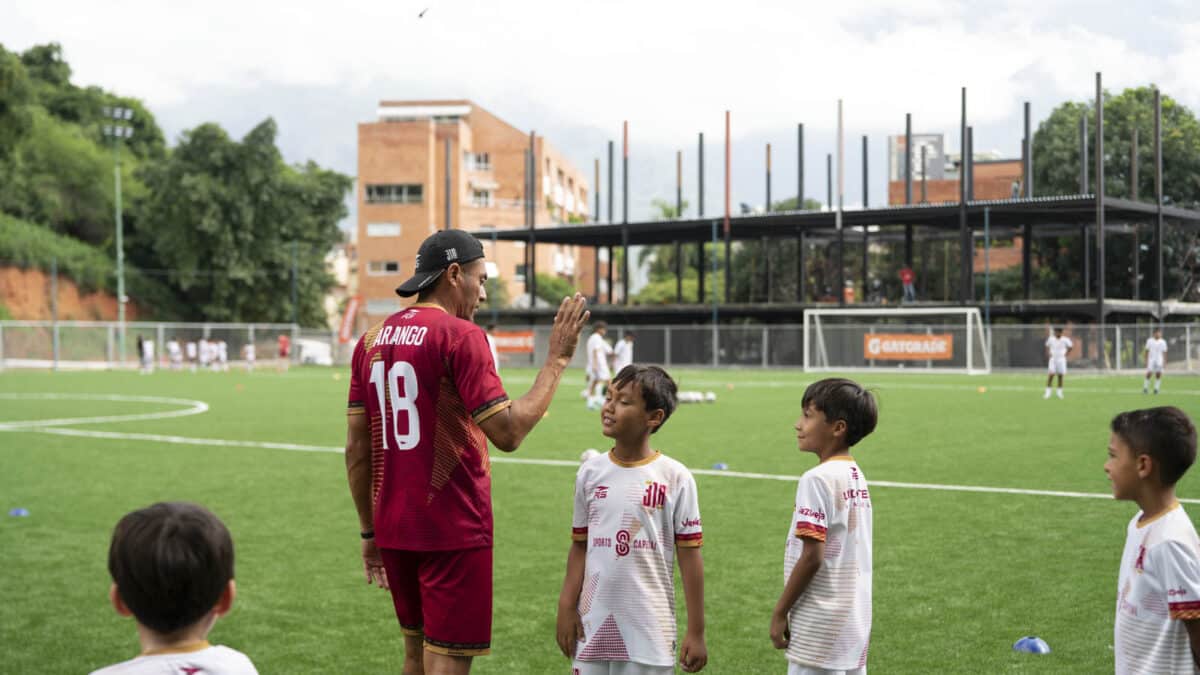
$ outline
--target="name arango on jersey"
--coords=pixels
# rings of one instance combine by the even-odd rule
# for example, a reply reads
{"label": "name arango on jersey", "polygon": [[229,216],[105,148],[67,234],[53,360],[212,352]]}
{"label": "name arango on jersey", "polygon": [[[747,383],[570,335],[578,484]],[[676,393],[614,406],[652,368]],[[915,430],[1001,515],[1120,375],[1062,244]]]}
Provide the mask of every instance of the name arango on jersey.
{"label": "name arango on jersey", "polygon": [[383,327],[372,346],[374,347],[386,345],[403,345],[418,346],[422,344],[427,334],[427,326],[392,326],[388,325]]}

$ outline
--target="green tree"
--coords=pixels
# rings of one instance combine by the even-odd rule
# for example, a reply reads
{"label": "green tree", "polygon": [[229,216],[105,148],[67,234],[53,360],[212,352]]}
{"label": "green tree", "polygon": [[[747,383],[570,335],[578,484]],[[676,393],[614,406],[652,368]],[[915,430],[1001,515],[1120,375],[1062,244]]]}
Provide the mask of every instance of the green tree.
{"label": "green tree", "polygon": [[285,165],[275,144],[276,124],[268,118],[237,143],[215,124],[205,124],[185,133],[179,144],[165,161],[145,165],[142,174],[149,192],[139,205],[136,236],[167,271],[167,281],[178,293],[192,318],[219,321],[289,321],[293,310],[290,295],[294,267],[296,271],[298,321],[305,325],[325,324],[322,295],[333,283],[322,262],[325,254],[342,237],[336,223],[345,215],[343,200],[352,183],[349,177],[311,164],[293,167]]}
{"label": "green tree", "polygon": [[487,295],[486,308],[506,308],[510,303],[510,301],[507,284],[501,277],[489,277],[485,283],[485,290]]}
{"label": "green tree", "polygon": [[[1104,92],[1105,193],[1110,196],[1131,198],[1131,150],[1133,130],[1138,129],[1139,143],[1137,197],[1143,201],[1154,201],[1153,111],[1153,87],[1130,88],[1115,96]],[[1057,107],[1035,132],[1033,149],[1035,188],[1038,195],[1079,193],[1079,118],[1087,115],[1090,131],[1087,141],[1090,162],[1094,162],[1094,102],[1067,102]],[[1194,113],[1168,96],[1162,95],[1163,180],[1165,202],[1190,208],[1200,207],[1200,123]],[[1031,251],[1038,269],[1038,296],[1047,297],[1081,296],[1083,292],[1081,274],[1084,242],[1077,236],[1035,240]],[[1133,237],[1109,234],[1106,238],[1106,288],[1109,297],[1133,297],[1133,255],[1140,255],[1140,272],[1146,276],[1141,285],[1141,298],[1153,294],[1153,261],[1147,249],[1152,240],[1151,227],[1139,227],[1138,242]],[[1164,269],[1167,297],[1196,299],[1200,268],[1197,261],[1198,235],[1167,226],[1164,241]],[[1094,191],[1095,167],[1089,165],[1089,192]]]}
{"label": "green tree", "polygon": [[26,69],[19,57],[0,46],[0,164],[10,156],[18,142],[28,131],[32,124],[32,120],[29,109],[33,102],[35,93]]}
{"label": "green tree", "polygon": [[557,307],[564,297],[572,295],[577,291],[571,282],[559,276],[541,273],[536,273],[536,296],[552,306]]}

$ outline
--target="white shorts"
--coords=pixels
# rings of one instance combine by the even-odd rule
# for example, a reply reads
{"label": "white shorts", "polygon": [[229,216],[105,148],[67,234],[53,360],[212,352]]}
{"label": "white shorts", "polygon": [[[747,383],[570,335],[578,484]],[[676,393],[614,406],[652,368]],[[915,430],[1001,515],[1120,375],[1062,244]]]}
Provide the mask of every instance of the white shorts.
{"label": "white shorts", "polygon": [[866,667],[844,670],[830,670],[804,665],[789,661],[788,671],[788,675],[866,675],[867,672]]}
{"label": "white shorts", "polygon": [[1163,359],[1150,359],[1147,364],[1147,372],[1158,373],[1162,373],[1164,369],[1164,363]]}
{"label": "white shorts", "polygon": [[573,660],[571,675],[674,675],[675,671],[674,666],[656,666],[626,661],[585,661]]}
{"label": "white shorts", "polygon": [[590,369],[588,373],[590,380],[594,382],[599,381],[608,381],[612,379],[612,374],[609,368],[605,366],[600,368]]}
{"label": "white shorts", "polygon": [[1048,369],[1048,373],[1052,375],[1065,375],[1067,371],[1067,362],[1065,357],[1054,357],[1049,360]]}

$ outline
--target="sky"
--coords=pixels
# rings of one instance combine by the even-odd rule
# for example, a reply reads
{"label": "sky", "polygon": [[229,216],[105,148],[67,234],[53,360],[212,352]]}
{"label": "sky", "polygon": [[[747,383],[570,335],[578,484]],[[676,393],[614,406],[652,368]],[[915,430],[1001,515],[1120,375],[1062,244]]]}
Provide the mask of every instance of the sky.
{"label": "sky", "polygon": [[[80,0],[7,0],[0,12],[0,45],[16,51],[47,42],[60,42],[78,85],[94,85],[145,101],[172,143],[186,130],[212,120],[239,137],[268,116],[278,121],[280,148],[288,162],[310,161],[353,175],[356,169],[356,124],[373,120],[379,99],[469,98],[520,129],[544,136],[589,177],[594,157],[605,157],[607,140],[620,141],[622,121],[630,123],[630,220],[649,217],[655,197],[674,201],[675,151],[684,151],[684,195],[695,214],[697,133],[706,134],[706,216],[720,212],[724,113],[732,114],[732,203],[760,206],[765,202],[765,144],[773,145],[772,200],[796,195],[796,124],[805,124],[805,196],[825,200],[825,154],[835,152],[837,100],[845,105],[845,205],[862,205],[861,137],[869,137],[869,204],[880,205],[885,199],[887,135],[903,134],[905,112],[913,115],[915,133],[945,133],[949,151],[959,148],[960,88],[966,87],[976,150],[1020,156],[1022,102],[1031,101],[1035,125],[1062,101],[1092,99],[1098,70],[1109,91],[1151,84],[1200,112],[1200,3],[1190,0],[1121,1],[1004,0],[988,3],[947,0],[889,0],[810,3],[779,1],[571,0],[410,0],[333,2],[240,0],[84,2]],[[616,202],[620,218],[620,169],[618,165]]]}

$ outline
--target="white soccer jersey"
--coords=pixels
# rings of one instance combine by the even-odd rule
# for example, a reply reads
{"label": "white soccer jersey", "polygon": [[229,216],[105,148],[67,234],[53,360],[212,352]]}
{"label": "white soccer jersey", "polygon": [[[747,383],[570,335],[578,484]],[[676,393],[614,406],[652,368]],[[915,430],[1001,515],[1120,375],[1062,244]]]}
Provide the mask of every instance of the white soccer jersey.
{"label": "white soccer jersey", "polygon": [[500,367],[500,359],[495,338],[489,333],[486,336],[489,347],[495,368],[498,374]]}
{"label": "white soccer jersey", "polygon": [[[588,371],[594,375],[605,375],[609,374],[609,365],[607,357],[614,352],[612,348],[600,333],[594,333],[588,338],[587,345],[587,365]],[[598,377],[595,379],[608,379],[607,375],[604,377]]]}
{"label": "white soccer jersey", "polygon": [[1167,351],[1167,343],[1165,339],[1152,337],[1147,339],[1145,346],[1145,350],[1147,354],[1147,359],[1148,363],[1162,363],[1164,357]]}
{"label": "white soccer jersey", "polygon": [[586,639],[577,647],[577,661],[629,661],[655,666],[673,666],[677,649],[674,586],[675,547],[699,547],[703,540],[695,481],[688,469],[679,462],[659,453],[635,465],[620,464],[611,452],[591,458],[580,467],[576,479],[572,539],[587,542],[584,581],[578,607]]}
{"label": "white soccer jersey", "polygon": [[613,351],[614,355],[613,368],[613,373],[618,373],[625,367],[633,363],[633,344],[626,340],[619,340]]}
{"label": "white soccer jersey", "polygon": [[194,342],[187,342],[186,345],[186,355],[189,360],[195,360],[197,357],[197,344]]}
{"label": "white soccer jersey", "polygon": [[178,341],[174,340],[169,340],[166,345],[169,357],[172,362],[179,362],[182,358],[182,350]]}
{"label": "white soccer jersey", "polygon": [[830,670],[850,670],[866,666],[872,617],[872,511],[867,482],[856,462],[850,456],[834,456],[803,474],[798,485],[795,506],[787,538],[784,573],[785,584],[802,553],[805,537],[825,541],[824,560],[809,585],[789,612],[790,639],[786,654],[790,662]]}
{"label": "white soccer jersey", "polygon": [[204,647],[196,651],[146,655],[139,656],[133,659],[94,671],[91,675],[257,675],[257,670],[246,655],[236,650],[223,646],[208,646],[206,642]]}
{"label": "white soccer jersey", "polygon": [[226,341],[221,341],[216,344],[217,360],[221,364],[227,363],[228,357],[228,347]]}
{"label": "white soccer jersey", "polygon": [[1046,339],[1045,345],[1050,353],[1050,358],[1055,359],[1061,359],[1065,358],[1068,352],[1073,346],[1072,340],[1066,336],[1059,337],[1051,336]]}
{"label": "white soccer jersey", "polygon": [[1140,512],[1130,521],[1120,569],[1114,633],[1115,673],[1200,673],[1194,664],[1187,632],[1181,619],[1200,619],[1200,538],[1182,506],[1176,504],[1171,510],[1153,519],[1139,524]]}
{"label": "white soccer jersey", "polygon": [[142,343],[142,358],[148,362],[153,360],[155,351],[155,345],[153,340],[144,340]]}
{"label": "white soccer jersey", "polygon": [[256,346],[252,343],[247,343],[244,348],[244,352],[246,361],[250,362],[254,362],[256,358]]}
{"label": "white soccer jersey", "polygon": [[199,344],[199,362],[203,365],[207,365],[212,359],[212,348],[209,342],[205,341],[201,341]]}

